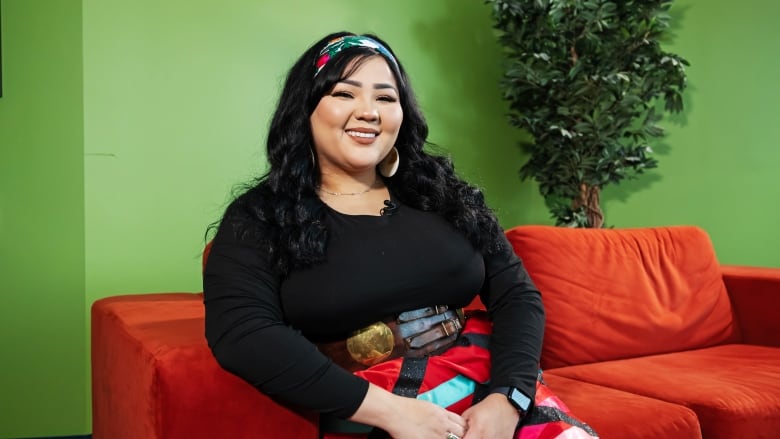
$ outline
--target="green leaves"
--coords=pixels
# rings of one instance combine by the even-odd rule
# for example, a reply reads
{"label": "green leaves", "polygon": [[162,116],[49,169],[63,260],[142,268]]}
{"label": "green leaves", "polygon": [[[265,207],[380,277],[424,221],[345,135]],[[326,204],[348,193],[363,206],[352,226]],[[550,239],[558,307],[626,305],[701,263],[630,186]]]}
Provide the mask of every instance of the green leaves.
{"label": "green leaves", "polygon": [[664,111],[679,112],[683,107],[682,94],[686,86],[685,59],[662,50],[660,40],[670,24],[669,9],[672,1],[650,0],[485,0],[491,5],[500,43],[505,47],[506,67],[501,86],[510,108],[509,120],[511,124],[532,134],[534,143],[521,145],[531,156],[519,171],[522,179],[532,178],[538,182],[539,188],[558,224],[598,227],[601,214],[597,204],[598,192],[603,186],[634,177],[657,164],[648,145],[649,139],[663,135],[656,103],[663,100]]}

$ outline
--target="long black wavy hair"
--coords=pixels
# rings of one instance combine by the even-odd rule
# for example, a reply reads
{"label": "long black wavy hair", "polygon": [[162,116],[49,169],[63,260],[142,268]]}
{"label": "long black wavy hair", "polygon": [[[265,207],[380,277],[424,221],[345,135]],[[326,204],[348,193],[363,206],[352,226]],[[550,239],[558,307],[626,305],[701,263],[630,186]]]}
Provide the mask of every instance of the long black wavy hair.
{"label": "long black wavy hair", "polygon": [[[372,48],[354,47],[344,49],[329,61],[315,77],[315,64],[321,50],[332,39],[353,33],[340,32],[326,36],[306,50],[289,71],[267,136],[267,155],[270,165],[269,172],[248,184],[227,210],[222,221],[230,221],[243,240],[253,243],[272,260],[279,275],[284,276],[291,270],[308,267],[324,260],[328,234],[324,219],[327,209],[315,192],[321,181],[309,119],[321,99],[339,81],[349,76],[368,58],[382,55]],[[448,158],[427,153],[424,149],[428,133],[428,127],[401,63],[388,62],[397,82],[403,119],[395,146],[399,150],[400,162],[397,173],[392,177],[384,179],[385,184],[399,201],[414,208],[439,214],[465,235],[475,248],[486,254],[492,253],[502,248],[501,229],[493,213],[486,205],[481,191],[456,176],[452,163]],[[392,53],[390,46],[374,35],[365,34],[386,47]]]}

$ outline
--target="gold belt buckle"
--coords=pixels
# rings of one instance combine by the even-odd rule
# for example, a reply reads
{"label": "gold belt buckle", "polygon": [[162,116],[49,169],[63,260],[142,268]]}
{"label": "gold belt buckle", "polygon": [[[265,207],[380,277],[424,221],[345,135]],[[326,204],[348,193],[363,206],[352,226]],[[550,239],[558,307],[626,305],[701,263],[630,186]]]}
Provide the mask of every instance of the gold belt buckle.
{"label": "gold belt buckle", "polygon": [[394,346],[395,340],[391,329],[384,322],[377,322],[366,327],[354,332],[353,335],[346,340],[347,351],[355,361],[366,366],[371,366],[379,363],[391,356]]}

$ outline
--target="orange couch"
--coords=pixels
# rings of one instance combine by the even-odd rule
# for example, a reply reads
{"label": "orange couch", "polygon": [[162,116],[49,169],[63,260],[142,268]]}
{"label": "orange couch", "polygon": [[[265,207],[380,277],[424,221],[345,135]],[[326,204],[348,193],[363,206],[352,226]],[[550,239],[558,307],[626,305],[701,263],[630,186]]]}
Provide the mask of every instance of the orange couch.
{"label": "orange couch", "polygon": [[[542,292],[548,318],[542,360],[546,381],[580,418],[595,428],[603,438],[777,438],[780,431],[780,269],[719,266],[707,236],[700,228],[682,227],[623,230],[586,230],[523,225],[506,232]],[[96,301],[92,308],[92,353],[93,435],[94,439],[263,438],[319,438],[316,415],[281,407],[217,365],[204,340],[202,295],[190,293],[165,293],[109,297]]]}
{"label": "orange couch", "polygon": [[[635,420],[635,412],[650,412],[656,419],[656,427],[665,429],[655,437],[674,438],[780,438],[780,269],[720,266],[707,235],[697,227],[677,227],[619,230],[589,230],[532,226],[512,228],[506,233],[543,295],[547,318],[542,365],[551,381],[553,376],[597,386],[597,393],[605,389],[624,392],[633,399],[616,413],[603,407],[586,407],[588,396],[559,386],[560,396],[604,437],[630,437],[623,428],[643,429]],[[632,398],[641,397],[647,401],[668,403],[670,409],[658,409]]]}

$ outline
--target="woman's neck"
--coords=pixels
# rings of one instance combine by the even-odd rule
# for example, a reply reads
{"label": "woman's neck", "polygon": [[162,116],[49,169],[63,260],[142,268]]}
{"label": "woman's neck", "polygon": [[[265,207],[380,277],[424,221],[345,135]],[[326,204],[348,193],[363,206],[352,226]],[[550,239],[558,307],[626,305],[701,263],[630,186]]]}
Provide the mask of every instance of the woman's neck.
{"label": "woman's neck", "polygon": [[370,215],[377,216],[381,215],[381,209],[385,206],[384,201],[390,199],[390,194],[382,179],[375,174],[368,179],[359,179],[355,178],[347,179],[322,178],[322,183],[317,191],[319,198],[330,207],[338,212],[350,215]]}
{"label": "woman's neck", "polygon": [[356,181],[342,184],[321,184],[318,190],[322,193],[333,196],[358,196],[366,194],[377,187],[379,182],[379,178],[375,178],[372,183],[368,184]]}
{"label": "woman's neck", "polygon": [[371,172],[366,172],[358,175],[354,175],[324,172],[321,175],[321,182],[318,188],[318,192],[334,196],[356,196],[363,195],[378,187],[383,187],[381,180],[376,172],[372,170]]}

